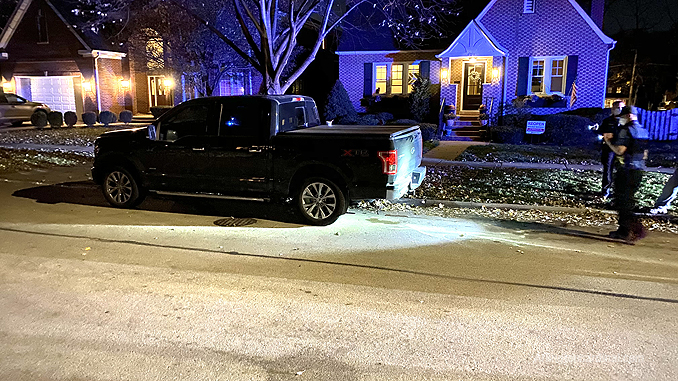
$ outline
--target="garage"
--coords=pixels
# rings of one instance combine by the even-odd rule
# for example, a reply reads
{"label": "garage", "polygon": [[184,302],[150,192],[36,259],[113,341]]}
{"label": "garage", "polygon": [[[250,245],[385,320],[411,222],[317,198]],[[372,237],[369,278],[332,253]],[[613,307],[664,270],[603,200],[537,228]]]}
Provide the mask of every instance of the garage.
{"label": "garage", "polygon": [[53,111],[59,111],[63,113],[67,111],[76,111],[76,106],[73,76],[46,76],[44,77],[18,77],[17,86],[18,95],[36,102],[46,103]]}

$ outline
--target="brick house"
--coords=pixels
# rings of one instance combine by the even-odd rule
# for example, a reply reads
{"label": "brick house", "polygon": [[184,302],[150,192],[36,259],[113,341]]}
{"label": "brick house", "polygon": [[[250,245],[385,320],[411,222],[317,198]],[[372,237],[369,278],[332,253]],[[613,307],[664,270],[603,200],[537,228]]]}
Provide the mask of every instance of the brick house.
{"label": "brick house", "polygon": [[[502,105],[520,97],[533,107],[533,114],[549,114],[569,109],[572,85],[576,80],[577,96],[572,108],[604,107],[609,55],[616,42],[601,31],[604,0],[592,0],[591,15],[585,12],[575,0],[492,0],[478,16],[468,24],[447,49],[440,51],[400,51],[396,50],[370,51],[339,51],[340,79],[344,84],[355,107],[361,109],[360,99],[371,95],[379,87],[385,87],[386,96],[407,95],[407,90],[401,82],[418,69],[430,77],[432,84],[439,85],[438,96],[448,104],[454,105],[459,113],[477,114],[480,105],[485,104],[490,113],[496,113]],[[428,66],[431,72],[426,73],[420,68]]]}
{"label": "brick house", "polygon": [[129,95],[129,78],[126,68],[125,53],[118,51],[98,38],[96,34],[77,31],[50,0],[20,0],[0,35],[0,72],[4,91],[16,93],[30,100],[48,104],[54,110],[64,112],[74,110],[79,117],[83,112],[108,110],[118,113],[126,108]]}

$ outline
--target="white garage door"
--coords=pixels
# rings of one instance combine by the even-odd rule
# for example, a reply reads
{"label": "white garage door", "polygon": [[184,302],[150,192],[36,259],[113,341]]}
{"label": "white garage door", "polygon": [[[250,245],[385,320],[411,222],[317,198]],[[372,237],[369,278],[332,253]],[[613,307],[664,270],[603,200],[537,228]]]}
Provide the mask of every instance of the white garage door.
{"label": "white garage door", "polygon": [[31,101],[45,103],[54,111],[66,112],[67,111],[76,111],[75,102],[75,94],[74,90],[73,77],[65,77],[50,76],[46,77],[30,77]]}

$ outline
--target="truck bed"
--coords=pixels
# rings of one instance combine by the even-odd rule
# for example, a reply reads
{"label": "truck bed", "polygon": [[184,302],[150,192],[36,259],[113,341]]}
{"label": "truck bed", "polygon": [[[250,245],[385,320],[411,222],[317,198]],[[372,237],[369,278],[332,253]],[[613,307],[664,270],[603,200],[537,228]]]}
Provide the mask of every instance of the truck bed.
{"label": "truck bed", "polygon": [[285,134],[316,134],[341,136],[352,135],[365,135],[388,136],[392,138],[407,134],[418,129],[418,126],[396,125],[368,126],[364,125],[322,125],[318,126],[295,130],[286,132]]}

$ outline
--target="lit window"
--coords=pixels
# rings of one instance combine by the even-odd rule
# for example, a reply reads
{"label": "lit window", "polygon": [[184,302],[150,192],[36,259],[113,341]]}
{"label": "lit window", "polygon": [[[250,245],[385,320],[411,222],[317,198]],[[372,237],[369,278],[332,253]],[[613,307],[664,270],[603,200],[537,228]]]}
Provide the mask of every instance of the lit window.
{"label": "lit window", "polygon": [[524,0],[524,6],[523,13],[534,13],[535,11],[535,0]]}
{"label": "lit window", "polygon": [[222,96],[245,95],[244,80],[244,73],[233,73],[225,74],[222,78],[219,83],[219,94]]}
{"label": "lit window", "polygon": [[564,94],[566,90],[565,88],[566,68],[566,57],[532,57],[530,65],[531,71],[529,81],[530,90],[532,94],[550,94],[555,93]]}
{"label": "lit window", "polygon": [[391,94],[403,94],[403,64],[392,64],[391,83]]}
{"label": "lit window", "polygon": [[563,90],[564,84],[563,78],[564,72],[564,59],[555,59],[551,61],[552,65],[551,74],[551,81],[550,92],[558,92],[562,93],[564,89]]}
{"label": "lit window", "polygon": [[413,91],[413,86],[416,81],[419,74],[419,67],[418,63],[413,65],[409,65],[408,70],[408,93],[412,93]]}
{"label": "lit window", "polygon": [[377,88],[381,94],[386,94],[387,74],[387,65],[376,65],[375,88],[375,93]]}
{"label": "lit window", "polygon": [[544,65],[545,61],[541,60],[534,60],[532,63],[532,72],[531,89],[532,93],[538,93],[543,92],[544,76]]}
{"label": "lit window", "polygon": [[154,30],[149,28],[145,28],[142,32],[146,41],[146,52],[147,68],[152,70],[157,69],[164,69],[164,46],[163,41],[159,34]]}

